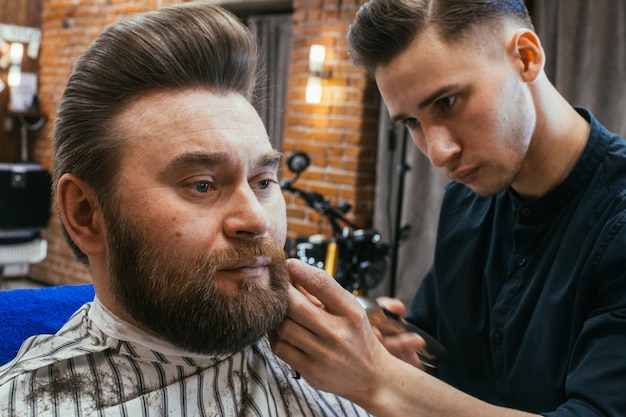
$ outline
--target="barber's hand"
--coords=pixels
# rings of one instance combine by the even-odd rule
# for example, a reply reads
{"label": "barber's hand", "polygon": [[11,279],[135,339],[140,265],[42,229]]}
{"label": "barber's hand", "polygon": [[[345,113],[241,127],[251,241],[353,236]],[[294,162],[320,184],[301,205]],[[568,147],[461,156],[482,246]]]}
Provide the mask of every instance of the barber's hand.
{"label": "barber's hand", "polygon": [[[417,353],[418,351],[423,355],[427,357],[431,357],[426,350],[426,344],[423,338],[417,334],[410,332],[391,334],[385,334],[375,327],[375,332],[379,339],[389,352],[398,358],[414,366],[424,370],[424,366]],[[395,298],[383,297],[379,297],[376,301],[380,306],[393,313],[401,317],[406,316],[406,307],[401,301]]]}
{"label": "barber's hand", "polygon": [[322,270],[291,258],[288,262],[288,268],[293,284],[288,290],[289,304],[286,320],[269,336],[274,352],[299,372],[315,387],[349,398],[355,395],[363,397],[367,395],[368,383],[376,381],[378,376],[385,371],[387,360],[396,361],[378,340],[364,310],[354,296],[341,287],[335,280]]}

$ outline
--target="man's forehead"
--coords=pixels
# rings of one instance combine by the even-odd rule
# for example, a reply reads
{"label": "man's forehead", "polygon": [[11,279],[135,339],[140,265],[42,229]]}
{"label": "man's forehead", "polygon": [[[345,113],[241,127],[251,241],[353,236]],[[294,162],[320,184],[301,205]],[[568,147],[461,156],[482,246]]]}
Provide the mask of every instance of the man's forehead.
{"label": "man's forehead", "polygon": [[[201,129],[206,126],[207,120],[214,120],[216,127],[226,130],[233,125],[227,121],[236,119],[235,109],[238,113],[254,112],[260,120],[260,118],[248,100],[238,93],[218,93],[209,89],[195,88],[188,89],[168,89],[149,91],[141,94],[125,103],[115,117],[122,128],[140,129],[146,131],[154,130],[166,126],[180,130],[186,130]],[[224,118],[228,114],[231,118]]]}
{"label": "man's forehead", "polygon": [[251,104],[240,95],[217,95],[209,91],[190,90],[184,91],[163,92],[146,96],[125,109],[119,117],[116,129],[119,136],[128,142],[126,146],[163,163],[179,158],[178,165],[192,162],[196,163],[213,164],[237,161],[246,158],[252,163],[263,164],[268,160],[280,160],[280,154],[273,150],[262,121]]}

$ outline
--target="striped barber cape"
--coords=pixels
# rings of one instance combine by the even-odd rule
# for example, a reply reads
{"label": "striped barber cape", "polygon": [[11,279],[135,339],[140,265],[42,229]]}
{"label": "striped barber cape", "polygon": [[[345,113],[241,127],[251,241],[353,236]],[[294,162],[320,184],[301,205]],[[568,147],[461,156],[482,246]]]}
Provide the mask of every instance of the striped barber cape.
{"label": "striped barber cape", "polygon": [[31,337],[25,341],[15,359],[0,368],[0,416],[31,417],[62,416],[181,416],[267,417],[306,416],[369,416],[360,407],[340,397],[314,389],[303,379],[295,377],[290,367],[274,355],[266,338],[231,355],[213,356],[182,353],[176,348],[128,324],[119,322],[96,298],[93,302],[83,305],[55,335],[42,335]]}

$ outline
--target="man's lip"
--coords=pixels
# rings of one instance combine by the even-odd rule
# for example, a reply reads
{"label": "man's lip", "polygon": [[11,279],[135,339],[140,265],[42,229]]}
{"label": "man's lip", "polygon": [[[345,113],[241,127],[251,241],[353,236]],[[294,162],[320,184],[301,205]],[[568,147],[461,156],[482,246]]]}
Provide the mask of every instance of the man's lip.
{"label": "man's lip", "polygon": [[450,178],[454,181],[461,183],[466,184],[473,182],[477,175],[479,167],[466,168],[468,169],[457,170],[450,174]]}
{"label": "man's lip", "polygon": [[254,268],[265,267],[270,264],[270,258],[267,256],[256,256],[256,257],[237,259],[231,260],[223,264],[219,269],[225,271],[240,269],[245,268]]}

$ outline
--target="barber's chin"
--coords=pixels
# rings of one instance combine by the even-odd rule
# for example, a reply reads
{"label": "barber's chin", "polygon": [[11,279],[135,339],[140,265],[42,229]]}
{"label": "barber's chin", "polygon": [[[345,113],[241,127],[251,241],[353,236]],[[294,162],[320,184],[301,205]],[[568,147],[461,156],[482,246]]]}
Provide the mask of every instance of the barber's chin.
{"label": "barber's chin", "polygon": [[268,288],[270,285],[270,272],[268,267],[247,267],[245,268],[241,268],[226,270],[219,270],[215,275],[215,279],[218,286],[222,291],[236,293],[243,290],[248,290],[251,288]]}

